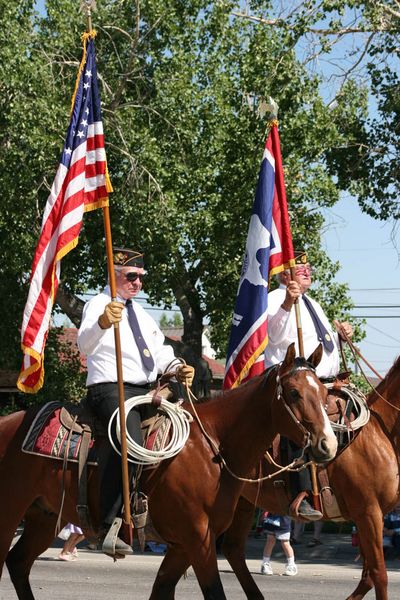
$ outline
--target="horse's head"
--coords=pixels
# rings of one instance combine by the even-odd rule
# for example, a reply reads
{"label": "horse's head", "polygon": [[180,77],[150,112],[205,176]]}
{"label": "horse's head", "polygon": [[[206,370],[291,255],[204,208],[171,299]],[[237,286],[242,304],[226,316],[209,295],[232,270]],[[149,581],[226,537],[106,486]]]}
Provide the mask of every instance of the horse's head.
{"label": "horse's head", "polygon": [[294,344],[290,344],[284,360],[278,370],[277,379],[277,390],[275,408],[280,413],[276,416],[280,432],[302,447],[309,445],[307,451],[315,462],[322,463],[332,460],[336,454],[337,448],[337,441],[326,413],[327,390],[316,375],[315,368],[320,362],[322,355],[322,347],[321,343],[307,360],[303,358],[296,358]]}

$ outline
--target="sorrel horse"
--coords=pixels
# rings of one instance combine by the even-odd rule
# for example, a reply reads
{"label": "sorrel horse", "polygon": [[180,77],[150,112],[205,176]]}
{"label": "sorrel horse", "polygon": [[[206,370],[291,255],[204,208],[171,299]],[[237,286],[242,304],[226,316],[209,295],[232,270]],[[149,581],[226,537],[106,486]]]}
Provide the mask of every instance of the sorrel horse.
{"label": "sorrel horse", "polygon": [[[336,454],[337,442],[323,407],[327,393],[315,375],[314,366],[320,361],[321,347],[308,360],[296,358],[292,344],[283,363],[246,384],[199,405],[196,410],[204,428],[217,444],[220,454],[213,450],[196,420],[192,423],[190,436],[183,450],[174,458],[163,462],[157,469],[144,473],[143,488],[149,497],[149,506],[153,524],[169,546],[156,578],[150,598],[166,600],[174,598],[176,584],[189,565],[193,566],[204,597],[211,600],[225,598],[217,567],[215,537],[228,528],[243,484],[229,473],[221,461],[223,457],[230,470],[239,476],[246,477],[279,431],[302,446],[309,442],[309,450],[317,462],[329,461]],[[23,453],[20,448],[33,417],[31,413],[19,412],[0,419],[0,568],[6,563],[19,600],[34,599],[29,582],[29,574],[35,558],[48,548],[55,536],[55,526],[62,499],[62,471],[60,461]],[[77,500],[76,469],[72,464],[65,475],[66,493],[61,524],[78,521],[76,509]],[[96,515],[97,484],[93,466],[89,478],[89,500]],[[22,536],[13,548],[9,550],[15,529],[25,515],[25,527]]]}
{"label": "sorrel horse", "polygon": [[[335,494],[343,517],[354,522],[357,528],[361,553],[363,557],[363,567],[361,580],[347,600],[361,600],[374,586],[376,600],[387,600],[387,577],[382,544],[382,526],[383,516],[392,509],[399,500],[400,422],[400,356],[378,387],[369,394],[368,399],[371,415],[369,422],[358,433],[353,441],[327,468],[330,484]],[[263,482],[261,487],[256,484],[245,484],[230,527],[224,537],[223,549],[248,598],[254,600],[262,600],[264,597],[251,575],[245,563],[245,543],[251,524],[255,505],[279,514],[287,514],[288,504],[283,494],[274,489],[273,480]]]}

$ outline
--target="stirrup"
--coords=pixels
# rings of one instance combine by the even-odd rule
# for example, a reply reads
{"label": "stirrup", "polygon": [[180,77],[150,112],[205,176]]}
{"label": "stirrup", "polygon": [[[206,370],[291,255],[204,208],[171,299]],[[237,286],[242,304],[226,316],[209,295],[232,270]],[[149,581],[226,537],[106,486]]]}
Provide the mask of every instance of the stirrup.
{"label": "stirrup", "polygon": [[299,521],[308,522],[314,519],[309,519],[300,515],[299,512],[299,508],[301,503],[304,499],[308,500],[308,494],[306,491],[302,491],[294,498],[289,507],[289,516],[294,519]]}
{"label": "stirrup", "polygon": [[119,531],[122,524],[122,518],[115,518],[104,539],[102,546],[102,552],[114,559],[114,562],[119,559],[125,558],[125,554],[121,554],[115,551],[115,547],[118,536]]}

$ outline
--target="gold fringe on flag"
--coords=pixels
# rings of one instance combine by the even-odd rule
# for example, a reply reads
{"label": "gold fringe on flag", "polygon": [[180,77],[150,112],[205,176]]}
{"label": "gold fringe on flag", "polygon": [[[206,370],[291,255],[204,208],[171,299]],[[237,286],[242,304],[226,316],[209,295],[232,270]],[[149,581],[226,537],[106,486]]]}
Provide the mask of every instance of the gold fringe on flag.
{"label": "gold fringe on flag", "polygon": [[80,65],[78,71],[74,90],[71,102],[71,106],[70,115],[72,115],[76,96],[79,84],[80,77],[86,62],[86,47],[88,38],[94,39],[97,34],[97,30],[90,30],[92,31],[82,33],[81,39],[83,44],[83,53]]}

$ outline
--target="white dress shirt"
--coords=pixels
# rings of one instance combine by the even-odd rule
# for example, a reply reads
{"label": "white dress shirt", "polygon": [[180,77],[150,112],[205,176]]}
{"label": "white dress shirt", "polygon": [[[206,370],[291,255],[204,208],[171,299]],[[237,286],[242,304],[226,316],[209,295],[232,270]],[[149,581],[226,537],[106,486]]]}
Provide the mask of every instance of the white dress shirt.
{"label": "white dress shirt", "polygon": [[[154,319],[136,302],[132,299],[132,305],[137,317],[143,337],[154,360],[154,367],[151,372],[144,367],[129,323],[126,308],[122,313],[122,319],[119,325],[121,344],[123,375],[124,382],[138,385],[155,382],[158,373],[162,373],[169,366],[172,371],[182,362],[175,357],[172,347],[164,344],[164,336]],[[104,311],[105,306],[111,301],[110,290],[108,286],[102,292],[85,304],[81,325],[79,329],[77,342],[80,352],[87,356],[87,378],[86,385],[109,382],[117,382],[117,374],[115,353],[114,328],[102,329],[98,323],[98,318]],[[117,298],[117,300],[124,303],[123,299]]]}
{"label": "white dress shirt", "polygon": [[[289,313],[281,307],[286,295],[286,287],[282,285],[268,295],[268,344],[265,350],[265,363],[266,367],[279,363],[284,359],[288,346],[294,341],[296,346],[296,354],[299,356],[297,329],[294,306]],[[322,308],[316,301],[307,296],[331,337],[334,344],[333,352],[327,352],[324,347],[321,361],[316,370],[317,377],[334,377],[339,371],[339,363],[338,334],[334,333]],[[311,316],[300,296],[299,301],[305,359],[310,356],[320,343]]]}

